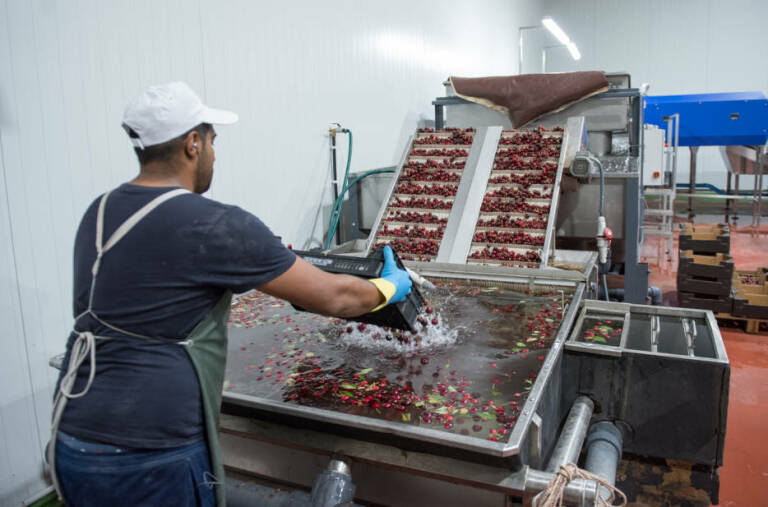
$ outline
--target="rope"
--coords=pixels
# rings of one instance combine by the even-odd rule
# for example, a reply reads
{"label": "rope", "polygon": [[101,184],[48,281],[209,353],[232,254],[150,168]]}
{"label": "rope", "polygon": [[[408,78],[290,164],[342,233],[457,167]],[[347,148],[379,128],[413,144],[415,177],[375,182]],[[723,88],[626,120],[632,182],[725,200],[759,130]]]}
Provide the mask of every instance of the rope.
{"label": "rope", "polygon": [[[59,390],[56,395],[54,401],[51,428],[51,439],[48,445],[47,456],[51,471],[51,478],[59,499],[63,498],[61,489],[56,472],[55,451],[57,439],[58,428],[68,400],[82,397],[87,394],[94,380],[96,368],[95,338],[103,338],[86,331],[78,333],[78,337],[74,342],[71,350],[66,372],[61,378]],[[81,392],[73,394],[72,392],[80,366],[84,363],[86,359],[90,359],[90,369],[87,383]]]}
{"label": "rope", "polygon": [[604,479],[585,470],[580,469],[574,463],[568,463],[561,466],[555,476],[549,483],[545,489],[534,497],[534,505],[537,507],[560,507],[564,505],[563,501],[565,488],[572,480],[578,478],[596,481],[601,486],[607,489],[610,494],[608,498],[603,498],[599,486],[595,504],[601,507],[612,506],[614,501],[620,497],[621,503],[616,507],[624,507],[627,503],[627,499],[624,493]]}

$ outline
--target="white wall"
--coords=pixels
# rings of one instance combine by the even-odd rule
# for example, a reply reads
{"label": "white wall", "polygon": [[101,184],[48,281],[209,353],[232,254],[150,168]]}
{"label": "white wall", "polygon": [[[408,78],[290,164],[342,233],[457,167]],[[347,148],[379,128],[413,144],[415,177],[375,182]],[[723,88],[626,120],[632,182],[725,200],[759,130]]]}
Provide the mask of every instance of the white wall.
{"label": "white wall", "polygon": [[209,104],[239,112],[241,123],[220,129],[212,198],[239,205],[258,215],[288,242],[301,246],[321,228],[315,222],[318,208],[329,201],[328,123],[338,121],[355,131],[353,171],[385,166],[395,163],[407,136],[422,119],[433,117],[432,98],[443,94],[442,80],[450,74],[469,76],[516,73],[517,69],[517,26],[538,21],[542,13],[535,0],[421,1],[395,0],[385,3],[355,1],[274,3],[247,1],[192,2],[186,1],[0,0],[0,321],[3,325],[0,375],[0,505],[14,505],[43,487],[42,451],[48,437],[50,402],[56,375],[46,361],[62,350],[71,321],[71,257],[73,236],[81,214],[96,195],[132,177],[137,171],[136,161],[119,123],[125,102],[147,85],[172,80],[186,80]]}
{"label": "white wall", "polygon": [[[564,49],[548,50],[548,72],[580,70],[629,71],[634,86],[649,82],[651,95],[752,91],[768,92],[768,68],[764,56],[768,38],[765,22],[768,17],[768,2],[759,0],[544,0],[543,5],[544,15],[551,15],[577,45],[584,56],[575,63]],[[726,169],[718,149],[714,147],[702,147],[698,156],[697,182],[708,182],[725,189]],[[678,170],[678,182],[688,182],[689,151],[684,147]],[[539,72],[541,67],[540,59],[526,64],[525,72]],[[743,177],[740,185],[742,189],[752,189],[753,177]]]}

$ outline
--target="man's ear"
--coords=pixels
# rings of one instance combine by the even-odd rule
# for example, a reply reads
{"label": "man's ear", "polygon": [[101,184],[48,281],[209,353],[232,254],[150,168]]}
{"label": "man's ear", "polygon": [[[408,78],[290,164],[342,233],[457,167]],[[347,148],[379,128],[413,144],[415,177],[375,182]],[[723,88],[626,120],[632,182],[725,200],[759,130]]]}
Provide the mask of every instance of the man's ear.
{"label": "man's ear", "polygon": [[189,158],[194,158],[198,157],[203,147],[203,142],[196,130],[192,130],[186,137],[184,141],[184,151],[185,155]]}

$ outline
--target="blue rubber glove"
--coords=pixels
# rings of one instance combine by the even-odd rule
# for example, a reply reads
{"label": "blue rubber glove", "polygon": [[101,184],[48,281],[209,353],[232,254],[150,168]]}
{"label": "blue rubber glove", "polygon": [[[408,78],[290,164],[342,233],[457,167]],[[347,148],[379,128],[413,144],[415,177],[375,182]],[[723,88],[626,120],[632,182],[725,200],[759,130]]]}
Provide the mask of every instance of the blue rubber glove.
{"label": "blue rubber glove", "polygon": [[384,266],[381,273],[381,277],[370,280],[378,289],[385,299],[384,303],[371,310],[376,311],[388,304],[402,302],[411,291],[412,282],[408,273],[397,266],[391,247],[387,245],[384,248]]}

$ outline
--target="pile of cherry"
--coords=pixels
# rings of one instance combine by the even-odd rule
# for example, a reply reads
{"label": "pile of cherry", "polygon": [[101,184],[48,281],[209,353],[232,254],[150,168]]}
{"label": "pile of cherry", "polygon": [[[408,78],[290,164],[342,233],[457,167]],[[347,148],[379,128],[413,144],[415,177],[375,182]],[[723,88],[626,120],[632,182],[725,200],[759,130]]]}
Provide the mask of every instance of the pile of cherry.
{"label": "pile of cherry", "polygon": [[447,128],[442,130],[419,129],[407,162],[397,181],[394,193],[377,232],[376,246],[388,244],[405,260],[431,261],[437,255],[447,219],[456,195],[468,152],[473,140],[474,129]]}
{"label": "pile of cherry", "polygon": [[756,274],[748,273],[741,273],[738,274],[741,284],[755,286],[762,285],[763,281],[762,277],[758,277]]}
{"label": "pile of cherry", "polygon": [[592,327],[585,326],[583,330],[582,341],[614,345],[618,345],[623,329],[620,325],[618,326],[614,324],[611,320],[602,320],[594,323]]}
{"label": "pile of cherry", "polygon": [[562,139],[560,127],[550,131],[541,128],[530,131],[504,131],[498,145],[493,168],[482,204],[481,209],[468,259],[475,263],[528,267],[533,267],[541,261],[541,247],[544,241]]}

